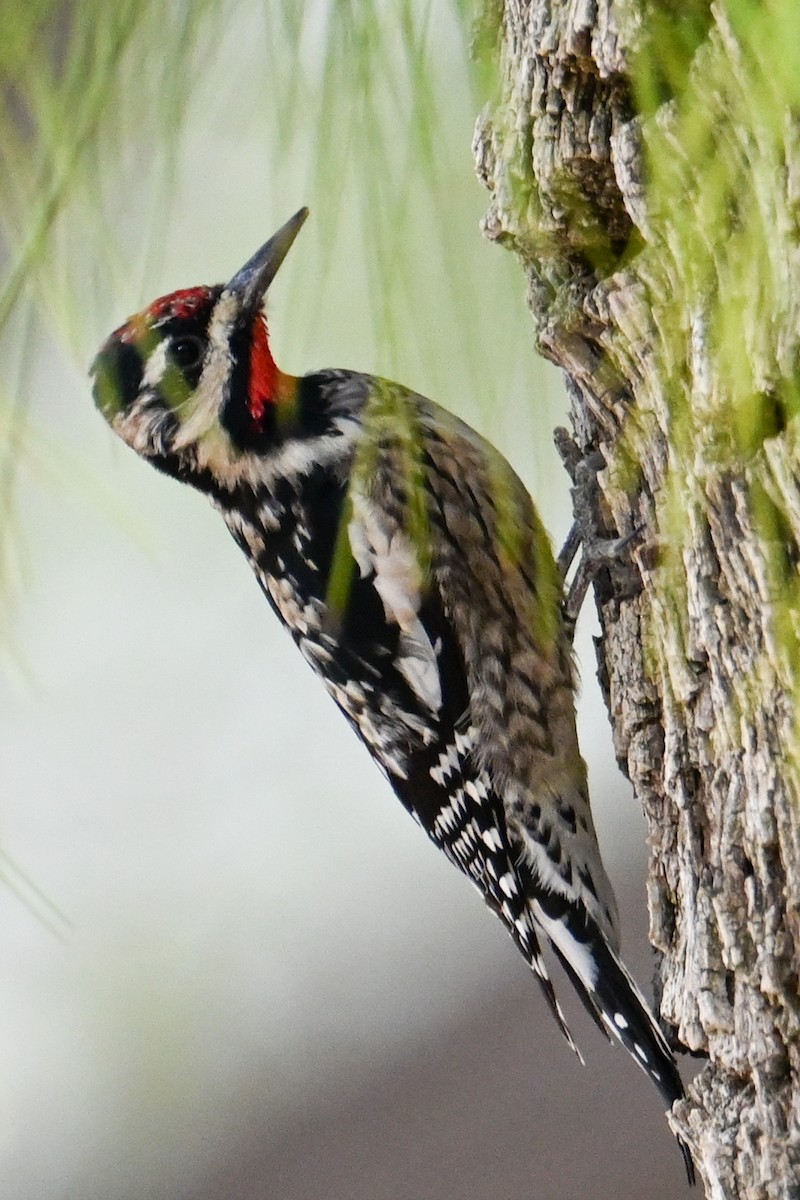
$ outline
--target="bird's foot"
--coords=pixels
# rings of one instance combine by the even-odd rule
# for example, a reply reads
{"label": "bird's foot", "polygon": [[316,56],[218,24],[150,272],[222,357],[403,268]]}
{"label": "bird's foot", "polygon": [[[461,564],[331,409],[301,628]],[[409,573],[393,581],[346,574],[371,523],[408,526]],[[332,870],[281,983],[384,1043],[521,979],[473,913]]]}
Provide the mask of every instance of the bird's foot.
{"label": "bird's foot", "polygon": [[599,571],[608,567],[620,564],[629,548],[640,536],[639,528],[623,536],[609,537],[597,534],[597,517],[599,502],[598,472],[607,465],[600,450],[584,456],[566,430],[559,427],[555,432],[555,443],[572,480],[574,522],[557,560],[559,571],[564,582],[579,550],[581,555],[577,568],[567,588],[563,608],[564,621],[571,639],[589,586]]}

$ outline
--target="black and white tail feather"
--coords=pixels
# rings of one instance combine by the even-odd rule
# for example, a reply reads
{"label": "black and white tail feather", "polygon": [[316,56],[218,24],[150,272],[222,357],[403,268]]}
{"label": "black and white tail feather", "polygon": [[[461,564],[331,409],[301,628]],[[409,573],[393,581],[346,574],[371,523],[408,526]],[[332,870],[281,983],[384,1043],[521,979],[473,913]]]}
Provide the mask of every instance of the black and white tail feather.
{"label": "black and white tail feather", "polygon": [[603,1033],[618,1039],[654,1082],[669,1105],[684,1092],[667,1040],[654,1019],[640,990],[603,934],[586,910],[550,892],[540,892],[532,903],[535,922],[544,934],[591,1016]]}
{"label": "black and white tail feather", "polygon": [[[668,1108],[685,1094],[672,1052],[637,985],[590,915],[581,907],[553,893],[540,893],[533,903],[534,922],[545,935],[589,1014],[603,1033],[619,1041],[656,1085]],[[694,1165],[687,1145],[678,1138],[690,1184],[695,1182]]]}

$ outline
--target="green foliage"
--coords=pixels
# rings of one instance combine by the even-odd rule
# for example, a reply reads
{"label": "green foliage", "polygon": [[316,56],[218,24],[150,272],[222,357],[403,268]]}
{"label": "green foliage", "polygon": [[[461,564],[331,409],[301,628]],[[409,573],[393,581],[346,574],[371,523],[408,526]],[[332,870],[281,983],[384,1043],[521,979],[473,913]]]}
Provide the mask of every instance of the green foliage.
{"label": "green foliage", "polygon": [[[713,457],[750,456],[798,409],[796,350],[800,297],[794,251],[796,247],[797,186],[792,177],[796,148],[794,121],[800,109],[800,74],[797,69],[800,27],[797,6],[789,0],[764,5],[754,0],[728,0],[716,7],[717,18],[710,27],[707,3],[681,5],[681,16],[658,8],[635,71],[647,149],[649,213],[656,250],[652,260],[664,287],[651,290],[655,323],[664,333],[664,367],[675,382],[674,400],[684,394],[680,372],[687,364],[696,406],[691,414],[676,406],[676,416],[697,425],[685,442],[690,449],[698,432]],[[711,393],[705,399],[716,418],[711,424],[697,407],[698,375],[705,362],[711,364]],[[694,322],[695,344],[686,345],[687,334]]]}
{"label": "green foliage", "polygon": [[[119,210],[120,192],[108,187],[109,175],[118,169],[129,182],[141,166],[147,136],[158,137],[172,151],[196,69],[208,51],[214,28],[215,0],[200,0],[192,5],[165,6],[152,0],[123,0],[118,4],[81,0],[67,6],[58,0],[31,0],[28,4],[0,6],[0,229],[4,250],[0,289],[0,598],[6,600],[16,568],[12,518],[18,473],[25,467],[35,469],[47,440],[38,428],[32,435],[28,404],[31,393],[30,363],[42,349],[33,315],[40,315],[68,347],[85,349],[86,306],[92,294],[87,245],[92,244],[95,269],[113,280],[119,271],[113,259],[113,221]],[[166,184],[171,162],[169,153],[159,159]]]}
{"label": "green foliage", "polygon": [[29,5],[0,7],[0,220],[11,259],[0,288],[0,333],[19,300],[24,286],[46,285],[48,310],[66,322],[76,305],[56,303],[57,292],[73,282],[70,246],[81,246],[87,221],[101,235],[116,211],[106,207],[105,182],[112,164],[136,169],[131,155],[140,154],[146,138],[161,133],[174,140],[198,66],[207,52],[214,27],[209,17],[220,14],[217,0],[199,0],[197,4],[164,6],[153,0],[138,0],[109,5],[99,0],[81,0],[69,7],[54,0],[33,0]]}
{"label": "green foliage", "polygon": [[[235,231],[241,210],[264,206],[264,235],[302,201],[312,204],[313,287],[295,281],[285,310],[314,313],[280,330],[290,363],[293,352],[304,369],[327,361],[310,357],[303,331],[337,330],[331,271],[353,273],[354,289],[367,294],[363,365],[429,388],[451,405],[453,381],[488,405],[508,391],[510,378],[496,364],[518,362],[528,337],[512,262],[505,263],[507,286],[493,288],[476,255],[464,254],[466,238],[479,243],[477,224],[485,199],[473,177],[469,144],[481,87],[488,87],[492,56],[486,52],[478,69],[470,64],[473,0],[398,0],[268,0],[261,6],[222,0],[124,0],[111,5],[102,0],[33,0],[0,9],[0,223],[6,254],[0,268],[0,537],[0,597],[7,592],[12,504],[19,470],[44,440],[31,401],[29,326],[37,342],[43,327],[85,368],[100,332],[150,299],[164,251],[176,231],[214,202],[203,190],[177,202],[176,192],[187,158],[207,162],[207,180],[214,185],[230,164],[215,161],[202,139],[187,143],[187,128],[224,129],[233,145],[258,132],[259,193],[229,178],[225,226]],[[421,379],[408,378],[408,360],[422,364]],[[349,238],[348,259],[338,249]]]}
{"label": "green foliage", "polygon": [[661,506],[677,619],[686,611],[686,582],[682,558],[685,530],[704,518],[706,496],[733,480],[744,480],[749,516],[765,549],[764,569],[774,599],[773,626],[791,686],[799,687],[800,657],[793,614],[799,598],[796,569],[787,552],[791,497],[770,481],[769,444],[800,411],[798,348],[800,324],[800,258],[798,254],[798,118],[800,114],[800,19],[795,0],[721,0],[712,7],[704,0],[674,5],[663,0],[648,13],[647,36],[633,70],[647,156],[648,294],[655,334],[658,376],[670,414],[671,473]]}

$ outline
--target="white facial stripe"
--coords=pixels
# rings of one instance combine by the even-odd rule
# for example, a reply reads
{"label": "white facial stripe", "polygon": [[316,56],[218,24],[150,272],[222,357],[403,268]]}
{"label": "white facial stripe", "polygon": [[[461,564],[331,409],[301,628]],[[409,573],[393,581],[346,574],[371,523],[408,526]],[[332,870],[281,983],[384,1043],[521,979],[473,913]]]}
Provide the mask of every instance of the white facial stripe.
{"label": "white facial stripe", "polygon": [[239,301],[233,292],[224,291],[214,307],[208,329],[208,346],[199,383],[197,388],[179,413],[180,425],[174,444],[176,449],[181,449],[194,443],[199,443],[218,426],[220,408],[228,394],[233,361],[230,351],[230,335],[239,313]]}
{"label": "white facial stripe", "polygon": [[168,343],[166,339],[160,339],[148,357],[142,377],[142,385],[155,389],[162,379],[166,370],[168,362],[167,353],[167,347]]}

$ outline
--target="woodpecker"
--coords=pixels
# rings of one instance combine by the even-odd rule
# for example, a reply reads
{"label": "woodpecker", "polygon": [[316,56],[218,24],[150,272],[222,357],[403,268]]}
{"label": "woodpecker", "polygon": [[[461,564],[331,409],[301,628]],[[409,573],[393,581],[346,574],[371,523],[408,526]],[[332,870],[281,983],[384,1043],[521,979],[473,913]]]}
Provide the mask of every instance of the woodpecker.
{"label": "woodpecker", "polygon": [[192,287],[160,298],[112,332],[92,364],[96,404],[117,435],[159,471],[191,485],[209,498],[247,558],[269,603],[388,779],[401,802],[445,856],[467,876],[504,925],[533,971],[562,1034],[578,1055],[539,947],[548,943],[599,1028],[621,1042],[670,1105],[685,1094],[671,1049],[619,955],[618,917],[613,892],[601,860],[575,728],[574,677],[570,639],[562,613],[562,582],[544,528],[521,481],[498,451],[465,423],[429,400],[395,383],[353,371],[324,369],[297,378],[280,371],[273,357],[263,306],[267,291],[308,213],[302,208],[224,285]]}

